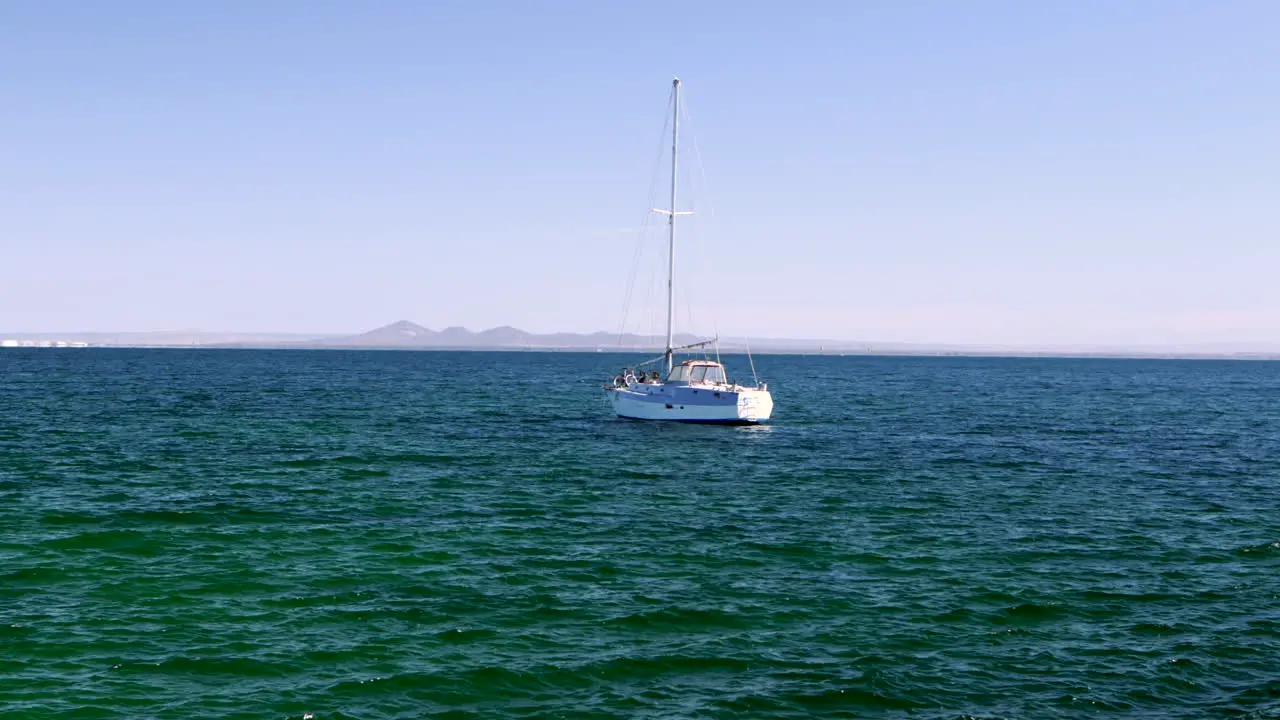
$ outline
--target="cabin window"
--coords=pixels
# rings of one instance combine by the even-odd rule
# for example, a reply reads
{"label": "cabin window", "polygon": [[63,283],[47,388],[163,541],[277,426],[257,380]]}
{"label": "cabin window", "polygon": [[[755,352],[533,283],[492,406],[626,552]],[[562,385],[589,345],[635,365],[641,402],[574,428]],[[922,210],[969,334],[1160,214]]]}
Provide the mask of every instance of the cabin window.
{"label": "cabin window", "polygon": [[726,382],[723,367],[708,367],[706,370],[705,381],[709,383],[722,383]]}
{"label": "cabin window", "polygon": [[682,365],[673,368],[668,378],[668,382],[687,382],[689,377],[688,372],[690,368]]}
{"label": "cabin window", "polygon": [[690,380],[691,383],[699,383],[703,382],[708,368],[704,366],[698,366],[693,368]]}

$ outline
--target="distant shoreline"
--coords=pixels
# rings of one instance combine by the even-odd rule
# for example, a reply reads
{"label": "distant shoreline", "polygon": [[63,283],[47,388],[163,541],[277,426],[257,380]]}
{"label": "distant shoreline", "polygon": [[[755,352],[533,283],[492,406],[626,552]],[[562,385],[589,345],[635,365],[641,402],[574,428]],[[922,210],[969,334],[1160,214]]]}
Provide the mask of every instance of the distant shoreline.
{"label": "distant shoreline", "polygon": [[[882,351],[845,351],[841,352],[776,348],[747,349],[743,348],[722,349],[719,354],[725,356],[764,356],[878,358],[948,358],[997,359],[1065,359],[1279,361],[1280,352],[1199,353],[1099,351],[1095,352],[990,350],[944,351],[889,349]],[[551,353],[600,355],[661,356],[661,348],[603,348],[599,349],[568,347],[421,347],[365,346],[218,344],[165,345],[127,344],[78,344],[58,346],[23,345],[17,346],[0,346],[0,351],[43,350],[157,350],[180,351],[258,351],[357,352],[531,353]]]}
{"label": "distant shoreline", "polygon": [[[32,348],[45,349],[125,348],[135,349],[359,350],[400,350],[482,352],[557,352],[662,355],[661,338],[633,333],[532,333],[507,326],[476,332],[458,326],[434,330],[403,320],[358,335],[210,332],[191,330],[145,332],[0,333],[0,349]],[[1280,360],[1280,343],[1187,343],[1162,346],[1053,345],[1027,346],[761,338],[746,340],[733,337],[719,339],[720,355],[756,354],[763,355],[886,357],[1071,358],[1245,360]],[[708,339],[688,334],[679,334],[673,340],[677,346]]]}

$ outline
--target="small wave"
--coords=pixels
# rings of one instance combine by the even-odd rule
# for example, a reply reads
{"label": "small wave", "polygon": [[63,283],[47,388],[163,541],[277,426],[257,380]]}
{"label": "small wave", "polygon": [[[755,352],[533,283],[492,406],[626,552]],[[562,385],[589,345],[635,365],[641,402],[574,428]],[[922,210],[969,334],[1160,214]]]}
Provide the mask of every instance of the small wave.
{"label": "small wave", "polygon": [[235,677],[283,677],[294,673],[297,669],[288,663],[274,662],[248,657],[201,657],[175,656],[154,664],[130,663],[121,667],[132,670],[146,670],[165,673],[201,675],[223,675]]}
{"label": "small wave", "polygon": [[1267,619],[1257,619],[1248,621],[1248,627],[1243,631],[1242,635],[1251,636],[1280,637],[1280,623]]}
{"label": "small wave", "polygon": [[177,437],[185,439],[191,439],[214,438],[218,437],[219,433],[213,431],[197,430],[184,429],[176,433]]}
{"label": "small wave", "polygon": [[741,627],[750,623],[749,619],[740,615],[723,611],[683,608],[665,608],[657,610],[614,618],[606,622],[609,624],[635,628],[656,629],[696,629],[716,627]]}
{"label": "small wave", "polygon": [[327,593],[311,595],[290,595],[281,597],[269,598],[263,601],[263,605],[270,607],[301,608],[345,605],[368,600],[369,596],[365,593],[357,591]]}
{"label": "small wave", "polygon": [[1006,608],[1001,612],[1001,616],[1009,621],[1022,622],[1038,622],[1059,619],[1066,615],[1065,609],[1056,605],[1029,602]]}
{"label": "small wave", "polygon": [[1139,623],[1131,627],[1131,631],[1138,634],[1162,636],[1168,636],[1182,634],[1188,631],[1185,627],[1178,625],[1172,625],[1161,623]]}
{"label": "small wave", "polygon": [[1246,718],[1261,720],[1265,718],[1270,719],[1280,717],[1280,679],[1268,681],[1257,685],[1237,690],[1229,700],[1222,704],[1234,714]]}
{"label": "small wave", "polygon": [[325,458],[315,457],[294,459],[281,461],[279,464],[285,467],[305,469],[322,467],[333,464],[357,463],[366,461],[356,456],[345,455],[334,457]]}
{"label": "small wave", "polygon": [[452,464],[462,462],[466,460],[465,456],[449,454],[435,454],[403,453],[374,458],[378,460],[383,460],[394,463],[425,464]]}
{"label": "small wave", "polygon": [[815,557],[819,555],[818,551],[812,544],[803,542],[773,543],[750,541],[743,544],[747,547],[773,555],[778,555],[790,557]]}
{"label": "small wave", "polygon": [[451,612],[446,608],[439,611],[423,608],[363,608],[333,607],[317,617],[326,622],[341,626],[362,625],[383,620],[397,621],[413,625],[435,625],[450,620],[457,621],[459,613]]}
{"label": "small wave", "polygon": [[352,455],[344,455],[329,457],[316,457],[298,458],[280,461],[279,465],[286,468],[303,469],[321,468],[333,466],[399,464],[418,464],[445,465],[459,463],[466,459],[461,456],[445,454],[397,453],[388,455],[372,454],[366,456]]}
{"label": "small wave", "polygon": [[106,530],[104,531],[93,531],[47,540],[42,544],[48,547],[60,550],[99,550],[149,556],[157,555],[160,551],[154,537],[148,533],[132,530]]}
{"label": "small wave", "polygon": [[974,596],[973,601],[978,602],[997,605],[1013,603],[1019,602],[1022,599],[1017,596],[1003,591],[993,590],[983,588]]}
{"label": "small wave", "polygon": [[475,688],[484,688],[487,693],[516,690],[529,691],[540,691],[548,688],[551,684],[537,673],[524,672],[493,666],[488,666],[451,673],[401,673],[384,677],[378,676],[355,680],[343,680],[329,687],[331,693],[344,696],[372,694],[383,694],[389,692],[425,692],[446,696],[453,693],[463,694],[470,698],[475,698]]}
{"label": "small wave", "polygon": [[664,478],[661,474],[650,472],[631,470],[623,470],[617,471],[617,476],[621,478],[628,479],[657,480]]}
{"label": "small wave", "polygon": [[938,622],[957,622],[967,620],[973,618],[977,613],[967,608],[962,607],[952,609],[944,613],[934,616],[934,620]]}
{"label": "small wave", "polygon": [[188,526],[234,523],[249,523],[272,522],[284,518],[284,514],[226,503],[217,503],[212,505],[202,505],[178,509],[155,509],[133,510],[110,514],[109,518],[113,525],[135,526],[141,524]]}
{"label": "small wave", "polygon": [[190,510],[143,510],[120,513],[114,517],[131,523],[135,522],[164,524],[187,525],[199,525],[212,523],[217,519],[205,512]]}
{"label": "small wave", "polygon": [[839,711],[845,709],[910,711],[930,707],[928,703],[912,698],[905,694],[892,694],[876,689],[848,688],[836,688],[814,693],[785,693],[767,697],[753,696],[723,701],[716,704],[726,709],[749,716],[760,716],[782,712],[789,713],[798,710],[803,713]]}
{"label": "small wave", "polygon": [[1158,602],[1181,599],[1180,595],[1169,593],[1158,593],[1154,592],[1140,593],[1129,593],[1093,590],[1086,590],[1081,593],[1081,597],[1088,600],[1117,600],[1129,602]]}
{"label": "small wave", "polygon": [[451,644],[463,644],[477,641],[493,639],[499,635],[496,631],[487,629],[469,629],[455,628],[437,633],[435,637],[443,642]]}
{"label": "small wave", "polygon": [[40,519],[41,524],[52,526],[90,525],[103,523],[105,517],[91,513],[77,512],[53,511],[44,513]]}
{"label": "small wave", "polygon": [[1280,541],[1273,541],[1275,542],[1266,543],[1238,548],[1234,554],[1257,559],[1276,557],[1280,557]]}
{"label": "small wave", "polygon": [[[13,623],[0,624],[0,638],[17,638],[33,634],[36,632],[33,628]],[[4,580],[7,576],[0,578]]]}
{"label": "small wave", "polygon": [[646,679],[670,674],[703,673],[739,673],[748,671],[760,663],[747,659],[728,657],[677,655],[662,655],[644,658],[622,657],[583,666],[580,670],[605,680],[642,678]]}
{"label": "small wave", "polygon": [[115,503],[128,501],[133,498],[130,494],[122,492],[110,492],[94,498],[92,499],[96,502],[107,503]]}
{"label": "small wave", "polygon": [[366,468],[343,468],[342,473],[343,479],[355,479],[377,477],[387,477],[392,474],[388,471]]}
{"label": "small wave", "polygon": [[0,575],[0,585],[31,583],[41,583],[63,579],[67,576],[63,570],[51,567],[43,566],[22,568]]}

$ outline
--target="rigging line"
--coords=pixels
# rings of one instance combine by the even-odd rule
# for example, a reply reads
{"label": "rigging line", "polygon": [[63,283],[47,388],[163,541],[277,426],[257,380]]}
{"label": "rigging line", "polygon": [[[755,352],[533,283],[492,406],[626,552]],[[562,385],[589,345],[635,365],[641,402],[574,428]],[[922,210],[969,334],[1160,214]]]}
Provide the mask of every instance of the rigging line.
{"label": "rigging line", "polygon": [[758,388],[759,386],[759,381],[749,345],[749,340],[744,336],[744,343],[753,377],[753,381]]}
{"label": "rigging line", "polygon": [[641,254],[643,250],[645,233],[648,229],[642,224],[638,231],[632,256],[631,269],[624,292],[623,307],[619,328],[618,344],[621,346],[625,332]]}
{"label": "rigging line", "polygon": [[641,226],[638,230],[631,265],[631,269],[625,293],[619,328],[619,347],[627,331],[627,324],[630,318],[631,306],[634,299],[636,286],[640,267],[650,229],[647,218],[641,221]]}
{"label": "rigging line", "polygon": [[[647,239],[646,235],[650,228],[652,213],[647,208],[653,206],[657,191],[658,166],[661,162],[664,144],[663,140],[670,121],[670,113],[664,113],[664,122],[650,175],[651,180],[648,196],[649,203],[639,222],[640,227],[636,238],[629,277],[625,293],[619,332],[619,345],[621,345],[631,308],[640,261]],[[669,93],[667,108],[674,102],[674,91]]]}
{"label": "rigging line", "polygon": [[650,174],[651,180],[648,196],[649,203],[641,218],[639,230],[633,254],[630,273],[624,296],[622,316],[619,329],[618,345],[621,347],[629,314],[639,264],[653,212],[647,208],[653,208],[656,199],[658,170],[665,145],[665,137],[671,118],[670,109],[675,97],[675,92],[673,88],[668,93],[667,111],[664,111],[664,121],[658,144],[652,169]]}
{"label": "rigging line", "polygon": [[685,306],[689,332],[695,335],[697,334],[692,331],[695,326],[692,305],[690,298],[691,293],[685,292]]}
{"label": "rigging line", "polygon": [[[718,219],[710,190],[706,172],[696,135],[689,108],[688,95],[686,92],[685,101],[682,105],[682,119],[689,130],[690,144],[694,151],[697,169],[697,173],[701,180],[701,187],[712,225],[711,234],[715,234],[718,229]],[[743,340],[754,382],[758,387],[759,381],[749,343],[749,339],[744,336]],[[713,322],[715,326],[716,337],[719,337],[718,321],[713,311]],[[702,247],[698,246],[696,250],[701,258]],[[717,343],[716,350],[717,361],[719,361],[719,348]],[[691,180],[690,185],[695,185]]]}
{"label": "rigging line", "polygon": [[[717,218],[709,189],[709,185],[689,108],[688,93],[686,89],[681,106],[682,121],[685,125],[696,159],[697,171],[696,176],[692,169],[688,171],[690,175],[688,186],[692,189],[701,189],[710,213],[710,235],[715,235]],[[707,257],[704,243],[687,243],[692,249],[695,256],[695,266],[707,267],[705,262]],[[691,293],[686,292],[685,297],[686,310],[691,328],[693,324],[692,303],[689,298]],[[697,194],[691,192],[694,209],[699,198]],[[713,325],[718,323],[717,314],[713,309],[712,316]],[[693,215],[695,223],[700,223],[700,215]],[[700,176],[701,186],[696,182]],[[719,334],[717,326],[716,334]]]}
{"label": "rigging line", "polygon": [[643,315],[641,319],[644,323],[640,329],[639,333],[643,339],[644,346],[648,347],[652,341],[654,322],[653,294],[654,296],[654,273],[651,271],[644,275],[644,288],[646,292],[643,308]]}
{"label": "rigging line", "polygon": [[709,189],[709,182],[706,175],[705,168],[697,141],[697,135],[692,130],[693,127],[686,92],[686,99],[682,106],[685,123],[689,128],[690,142],[694,150],[698,172],[702,179],[710,214],[713,221],[717,219],[714,206]]}

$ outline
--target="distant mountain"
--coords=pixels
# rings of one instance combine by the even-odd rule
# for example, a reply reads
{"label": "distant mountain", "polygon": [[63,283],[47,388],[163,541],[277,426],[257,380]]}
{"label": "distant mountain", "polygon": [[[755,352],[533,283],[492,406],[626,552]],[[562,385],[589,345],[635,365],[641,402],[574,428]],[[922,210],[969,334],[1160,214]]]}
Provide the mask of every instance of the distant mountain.
{"label": "distant mountain", "polygon": [[536,337],[525,331],[509,326],[503,326],[475,333],[475,338],[485,343],[490,343],[502,345],[520,346],[529,344],[531,338]]}
{"label": "distant mountain", "polygon": [[[606,332],[534,334],[508,325],[477,332],[456,326],[437,331],[403,320],[359,334],[320,336],[296,334],[253,333],[219,333],[194,330],[128,333],[28,333],[0,334],[0,348],[35,346],[67,346],[187,348],[336,348],[476,350],[540,350],[617,351],[660,353],[666,338],[657,335],[619,334]],[[1280,343],[1202,343],[1160,346],[1023,346],[955,345],[915,343],[756,338],[751,341],[749,350],[760,353],[916,355],[1123,357],[1193,357],[1280,358]],[[739,339],[721,338],[718,351],[725,353],[741,352],[749,347]],[[673,339],[678,347],[710,338],[681,334]]]}
{"label": "distant mountain", "polygon": [[461,347],[471,345],[475,334],[463,327],[455,326],[451,326],[440,331],[436,337],[436,345],[450,347],[457,346]]}
{"label": "distant mountain", "polygon": [[436,340],[442,334],[411,322],[403,320],[357,335],[342,337],[326,338],[311,342],[306,345],[349,347],[428,347],[434,345]]}
{"label": "distant mountain", "polygon": [[[322,338],[288,345],[295,347],[403,348],[476,349],[617,349],[658,348],[663,344],[663,338],[627,334],[621,335],[603,332],[584,334],[571,333],[535,334],[508,325],[477,332],[458,326],[453,326],[437,331],[403,320],[357,335]],[[680,335],[675,338],[676,344],[687,344],[703,339],[690,335]]]}

